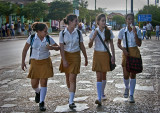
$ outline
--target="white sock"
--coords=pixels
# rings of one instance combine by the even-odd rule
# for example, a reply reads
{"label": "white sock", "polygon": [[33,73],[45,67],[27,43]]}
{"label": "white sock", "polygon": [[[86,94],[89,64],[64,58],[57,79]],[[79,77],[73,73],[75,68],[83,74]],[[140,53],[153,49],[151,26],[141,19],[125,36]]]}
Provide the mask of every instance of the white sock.
{"label": "white sock", "polygon": [[47,91],[47,87],[41,87],[40,94],[40,103],[45,100],[46,93]]}
{"label": "white sock", "polygon": [[124,81],[125,87],[129,89],[129,79],[124,79]]}
{"label": "white sock", "polygon": [[98,100],[101,101],[101,97],[102,93],[101,95],[102,91],[102,82],[97,82],[97,88]]}
{"label": "white sock", "polygon": [[70,92],[69,104],[75,103],[73,102],[75,94],[74,92]]}
{"label": "white sock", "polygon": [[102,97],[104,94],[104,92],[106,84],[106,80],[102,80]]}
{"label": "white sock", "polygon": [[132,95],[133,96],[135,88],[136,83],[136,79],[130,79],[130,95]]}
{"label": "white sock", "polygon": [[40,92],[40,88],[33,88],[37,94],[38,93]]}

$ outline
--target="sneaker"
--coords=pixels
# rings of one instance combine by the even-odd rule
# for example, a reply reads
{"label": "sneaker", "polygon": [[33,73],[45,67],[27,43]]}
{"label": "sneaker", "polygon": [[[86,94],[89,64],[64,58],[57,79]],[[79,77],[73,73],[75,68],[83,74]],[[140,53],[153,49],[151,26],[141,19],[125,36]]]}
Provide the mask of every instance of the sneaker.
{"label": "sneaker", "polygon": [[102,101],[97,100],[96,99],[95,104],[99,104],[97,105],[100,106],[102,105],[101,102]]}
{"label": "sneaker", "polygon": [[44,104],[43,100],[40,104],[39,102],[39,107],[40,111],[46,111],[46,109],[44,105]]}
{"label": "sneaker", "polygon": [[131,95],[130,94],[129,102],[131,103],[135,103],[134,97]]}
{"label": "sneaker", "polygon": [[124,98],[128,98],[129,94],[129,90],[130,89],[126,88],[124,94]]}
{"label": "sneaker", "polygon": [[35,100],[36,103],[39,103],[40,99],[40,91],[39,93],[35,92],[36,93]]}
{"label": "sneaker", "polygon": [[69,108],[71,109],[76,108],[76,106],[73,102],[72,104],[69,104]]}
{"label": "sneaker", "polygon": [[104,100],[106,100],[107,99],[105,95],[102,95],[101,99]]}

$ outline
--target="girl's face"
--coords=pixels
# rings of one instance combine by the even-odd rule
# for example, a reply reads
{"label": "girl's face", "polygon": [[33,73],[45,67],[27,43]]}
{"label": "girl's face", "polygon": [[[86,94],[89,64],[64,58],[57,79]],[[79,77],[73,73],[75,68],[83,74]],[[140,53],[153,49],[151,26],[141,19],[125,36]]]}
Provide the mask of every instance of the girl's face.
{"label": "girl's face", "polygon": [[77,27],[78,23],[78,19],[76,17],[73,21],[69,21],[69,25],[74,28]]}
{"label": "girl's face", "polygon": [[104,17],[102,17],[98,23],[99,27],[100,27],[104,28],[106,25],[106,18]]}
{"label": "girl's face", "polygon": [[46,26],[45,29],[41,31],[39,31],[37,32],[39,36],[43,37],[47,37],[46,36],[48,33],[48,28]]}
{"label": "girl's face", "polygon": [[128,25],[135,23],[134,22],[134,17],[132,15],[128,15],[126,21]]}

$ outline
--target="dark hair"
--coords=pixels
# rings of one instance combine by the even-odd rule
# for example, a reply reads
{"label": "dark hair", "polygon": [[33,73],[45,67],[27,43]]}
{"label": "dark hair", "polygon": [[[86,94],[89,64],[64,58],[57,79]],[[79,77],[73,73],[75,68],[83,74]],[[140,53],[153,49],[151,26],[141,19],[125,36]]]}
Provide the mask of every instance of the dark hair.
{"label": "dark hair", "polygon": [[[105,34],[104,32],[105,36],[105,40],[106,42],[110,41],[111,34],[109,29],[106,25],[105,27]],[[98,22],[102,19],[101,18],[105,17],[103,18],[106,18],[106,15],[102,13],[98,15],[96,19],[96,20],[98,26]]]}
{"label": "dark hair", "polygon": [[127,17],[130,15],[133,16],[134,19],[134,13],[128,13],[125,18],[127,21]]}
{"label": "dark hair", "polygon": [[63,20],[65,24],[69,25],[69,21],[72,21],[78,17],[74,14],[68,14]]}
{"label": "dark hair", "polygon": [[44,23],[40,22],[34,22],[32,25],[33,32],[34,31],[38,32],[36,31],[42,31],[48,26]]}

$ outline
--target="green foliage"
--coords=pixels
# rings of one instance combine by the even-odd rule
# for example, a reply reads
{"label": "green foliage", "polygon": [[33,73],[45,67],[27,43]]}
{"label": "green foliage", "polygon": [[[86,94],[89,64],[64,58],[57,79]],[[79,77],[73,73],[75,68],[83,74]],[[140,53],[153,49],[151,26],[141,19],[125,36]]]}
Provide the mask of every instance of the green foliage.
{"label": "green foliage", "polygon": [[39,21],[41,17],[42,18],[43,18],[47,15],[46,14],[48,8],[47,5],[42,2],[43,1],[38,1],[37,3],[33,2],[28,4],[23,8],[22,9],[21,15],[25,15],[23,16],[28,19],[33,19],[35,21]]}
{"label": "green foliage", "polygon": [[[159,22],[160,18],[160,7],[151,5],[148,7],[149,6],[144,6],[143,9],[139,10],[139,11],[137,15],[136,14],[136,19],[138,22],[138,14],[144,14],[151,14],[152,16],[152,22],[151,22],[154,27],[156,24],[160,24],[160,20]],[[141,27],[143,23],[141,21]]]}
{"label": "green foliage", "polygon": [[60,21],[64,19],[62,18],[65,18],[67,14],[72,13],[73,13],[73,11],[72,4],[70,2],[64,1],[53,1],[55,2],[51,2],[50,5],[49,9],[48,18],[54,20],[59,20]]}
{"label": "green foliage", "polygon": [[9,3],[10,2],[0,2],[0,14],[4,16],[8,16],[12,14],[16,13],[17,9],[17,5]]}
{"label": "green foliage", "polygon": [[121,25],[125,23],[125,18],[121,16],[117,15],[116,15],[114,16],[113,17],[113,21],[117,21],[115,22],[119,25]]}

